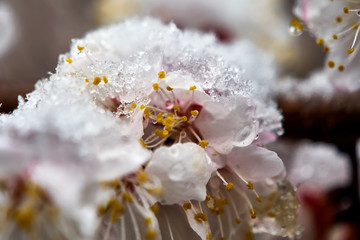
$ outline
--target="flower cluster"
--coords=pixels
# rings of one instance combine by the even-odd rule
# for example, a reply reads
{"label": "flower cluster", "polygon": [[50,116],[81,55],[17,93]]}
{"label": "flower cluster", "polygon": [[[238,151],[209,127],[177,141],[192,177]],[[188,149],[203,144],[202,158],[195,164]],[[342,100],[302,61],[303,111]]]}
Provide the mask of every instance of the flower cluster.
{"label": "flower cluster", "polygon": [[304,26],[299,19],[294,19],[291,23],[291,28],[293,31],[300,32],[306,29],[310,30],[317,38],[316,41],[318,45],[322,47],[327,54],[326,66],[327,70],[326,76],[334,83],[336,87],[342,90],[354,91],[359,89],[359,82],[356,76],[358,76],[358,69],[357,64],[359,60],[358,52],[360,43],[358,38],[360,30],[359,26],[360,22],[360,1],[331,0],[298,0],[294,12],[304,23]]}
{"label": "flower cluster", "polygon": [[230,239],[235,236],[250,239],[254,232],[265,232],[285,236],[297,235],[296,216],[297,203],[293,190],[284,179],[285,170],[282,161],[275,153],[264,148],[263,144],[273,141],[281,129],[281,116],[273,105],[267,103],[268,97],[257,89],[257,83],[245,78],[241,64],[229,52],[236,52],[239,58],[256,58],[257,56],[242,55],[241,42],[229,47],[219,45],[213,36],[190,31],[181,31],[172,24],[166,25],[150,18],[140,19],[135,18],[118,25],[110,26],[90,33],[81,39],[73,40],[71,51],[60,57],[56,73],[37,83],[35,91],[29,94],[26,103],[22,98],[18,109],[11,114],[1,116],[0,153],[1,164],[0,179],[3,186],[1,202],[1,235],[6,239],[47,239],[49,235],[56,239],[185,239]]}

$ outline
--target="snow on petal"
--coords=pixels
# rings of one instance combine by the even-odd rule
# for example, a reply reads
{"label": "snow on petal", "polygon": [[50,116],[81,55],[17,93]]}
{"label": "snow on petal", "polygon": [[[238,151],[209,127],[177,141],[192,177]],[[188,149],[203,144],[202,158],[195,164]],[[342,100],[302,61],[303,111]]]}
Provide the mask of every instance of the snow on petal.
{"label": "snow on petal", "polygon": [[173,204],[192,199],[195,200],[204,200],[206,195],[206,185],[211,175],[213,168],[211,161],[204,150],[199,146],[193,143],[185,143],[183,144],[175,144],[169,147],[161,147],[155,150],[149,163],[146,168],[146,172],[157,176],[162,181],[163,189],[162,202],[166,204]]}

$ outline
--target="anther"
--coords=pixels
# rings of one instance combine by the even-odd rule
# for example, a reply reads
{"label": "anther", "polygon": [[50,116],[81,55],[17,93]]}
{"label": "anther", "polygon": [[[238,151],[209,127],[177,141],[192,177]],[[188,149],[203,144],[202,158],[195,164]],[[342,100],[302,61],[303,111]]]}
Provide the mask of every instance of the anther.
{"label": "anther", "polygon": [[159,79],[161,79],[165,78],[165,72],[164,71],[160,71],[158,74]]}
{"label": "anther", "polygon": [[345,14],[348,14],[349,13],[349,9],[346,5],[346,8],[345,6],[343,10]]}
{"label": "anther", "polygon": [[186,116],[182,116],[181,119],[184,123],[185,122],[187,121],[187,117]]}
{"label": "anther", "polygon": [[191,208],[192,206],[190,202],[185,202],[183,205],[183,209],[186,210],[192,209]]}
{"label": "anther", "polygon": [[160,211],[160,207],[158,203],[155,203],[155,204],[150,207],[150,208],[153,212],[154,214],[158,214]]}
{"label": "anther", "polygon": [[317,40],[317,44],[320,46],[322,46],[324,43],[324,39],[322,38],[318,38]]}
{"label": "anther", "polygon": [[89,78],[88,80],[86,77],[85,82],[89,83]]}
{"label": "anther", "polygon": [[159,112],[156,118],[156,122],[160,122],[159,123],[163,121],[163,113],[160,112],[160,114]]}
{"label": "anther", "polygon": [[173,108],[175,111],[179,111],[180,109],[181,108],[177,105],[174,105]]}
{"label": "anther", "polygon": [[69,63],[70,65],[72,63],[72,59],[68,57],[68,59],[67,57],[65,61]]}
{"label": "anther", "polygon": [[131,105],[134,110],[137,106],[138,105],[134,102],[132,103],[131,104]]}
{"label": "anther", "polygon": [[35,216],[35,209],[31,206],[26,206],[28,207],[23,207],[17,211],[16,215],[15,216],[15,220],[19,226],[23,228],[28,231],[30,231],[34,222]]}
{"label": "anther", "polygon": [[194,214],[194,218],[197,222],[201,223],[207,221],[208,219],[205,213],[196,213]]}
{"label": "anther", "polygon": [[77,45],[77,49],[80,51],[83,51],[85,47],[83,46],[81,46]]}
{"label": "anther", "polygon": [[262,202],[262,198],[258,196],[257,195],[256,199],[258,202]]}
{"label": "anther", "polygon": [[154,90],[157,91],[159,88],[159,84],[157,83],[155,83],[152,85]]}
{"label": "anther", "polygon": [[148,181],[148,177],[147,173],[143,171],[139,171],[139,173],[137,175],[137,181],[142,184]]}
{"label": "anther", "polygon": [[205,140],[201,140],[199,144],[202,148],[206,148],[208,145],[207,141]]}
{"label": "anther", "polygon": [[150,116],[150,108],[146,107],[145,106],[144,113],[145,117],[147,120]]}
{"label": "anther", "polygon": [[145,236],[147,239],[155,239],[157,235],[156,231],[154,229],[150,229],[146,231]]}
{"label": "anther", "polygon": [[124,192],[123,191],[122,196],[123,200],[129,203],[132,203],[133,202],[133,198],[131,194]]}
{"label": "anther", "polygon": [[338,71],[341,72],[343,72],[345,68],[344,65],[339,65],[338,67]]}
{"label": "anther", "polygon": [[190,112],[192,116],[196,117],[199,113],[197,110],[193,110]]}
{"label": "anther", "polygon": [[108,78],[105,76],[103,76],[103,80],[105,84],[108,83]]}
{"label": "anther", "polygon": [[328,67],[330,68],[334,68],[335,66],[335,62],[333,61],[328,61]]}
{"label": "anther", "polygon": [[252,219],[255,219],[256,217],[256,209],[252,208],[254,209],[250,209],[250,215]]}
{"label": "anther", "polygon": [[338,38],[339,37],[335,34],[332,35],[334,36],[332,36],[334,40],[337,40]]}
{"label": "anther", "polygon": [[349,54],[353,53],[354,52],[354,48],[350,48],[347,52]]}
{"label": "anther", "polygon": [[149,147],[147,146],[149,145],[145,144],[145,143],[141,138],[139,141],[141,145],[145,148]]}
{"label": "anther", "polygon": [[250,181],[245,185],[247,186],[249,190],[253,190],[254,188],[254,187],[251,181]]}
{"label": "anther", "polygon": [[192,86],[188,89],[191,91],[197,90],[196,89],[197,87],[196,86]]}
{"label": "anther", "polygon": [[241,222],[240,218],[235,218],[235,222],[238,224],[242,223]]}
{"label": "anther", "polygon": [[95,77],[93,83],[94,85],[98,85],[101,81],[102,79],[99,77]]}
{"label": "anther", "polygon": [[152,224],[152,220],[151,217],[145,217],[144,219],[144,223],[146,226],[150,226]]}
{"label": "anther", "polygon": [[174,89],[172,87],[168,86],[165,88],[169,91],[172,91]]}
{"label": "anther", "polygon": [[234,184],[230,182],[229,181],[225,188],[226,190],[230,192],[233,188]]}

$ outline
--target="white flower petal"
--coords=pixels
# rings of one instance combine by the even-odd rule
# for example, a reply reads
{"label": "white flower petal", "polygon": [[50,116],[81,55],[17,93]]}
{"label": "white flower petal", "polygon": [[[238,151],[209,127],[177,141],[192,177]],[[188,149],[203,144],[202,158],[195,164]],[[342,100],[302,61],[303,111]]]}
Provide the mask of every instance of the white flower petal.
{"label": "white flower petal", "polygon": [[186,143],[182,144],[175,144],[170,147],[161,147],[156,150],[155,151],[149,163],[146,168],[146,172],[147,172],[156,176],[162,181],[163,191],[162,199],[165,204],[172,204],[193,199],[194,200],[204,200],[206,195],[206,185],[211,175],[213,168],[211,161],[204,150],[199,146],[193,143]]}
{"label": "white flower petal", "polygon": [[252,146],[243,147],[243,148],[238,147],[234,148],[227,156],[227,162],[228,166],[234,168],[246,179],[253,181],[257,181],[262,180],[269,177],[273,177],[279,174],[283,171],[284,167],[282,160],[278,157],[276,153],[268,150],[264,148],[250,145]]}
{"label": "white flower petal", "polygon": [[201,133],[203,138],[217,151],[223,154],[229,153],[234,146],[246,146],[252,143],[258,134],[257,127],[257,122],[251,119],[251,115],[254,110],[253,106],[249,106],[245,98],[238,97],[233,107],[229,108],[220,103],[210,101],[204,104],[202,109],[197,119],[194,124],[199,130]]}

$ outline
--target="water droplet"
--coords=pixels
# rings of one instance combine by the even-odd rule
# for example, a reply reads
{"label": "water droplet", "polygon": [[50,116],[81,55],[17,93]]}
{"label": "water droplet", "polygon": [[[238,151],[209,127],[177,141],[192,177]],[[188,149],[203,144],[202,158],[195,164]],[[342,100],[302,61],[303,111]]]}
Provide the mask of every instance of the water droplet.
{"label": "water droplet", "polygon": [[301,35],[303,32],[304,31],[294,26],[290,26],[289,29],[289,33],[293,36],[297,37]]}
{"label": "water droplet", "polygon": [[279,136],[283,135],[284,133],[284,129],[280,128],[281,129],[276,130],[276,134]]}

